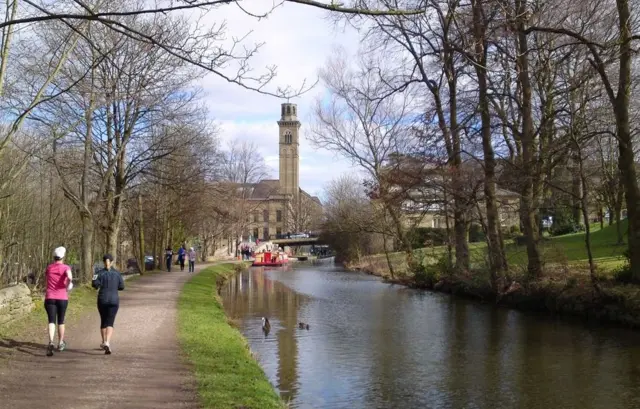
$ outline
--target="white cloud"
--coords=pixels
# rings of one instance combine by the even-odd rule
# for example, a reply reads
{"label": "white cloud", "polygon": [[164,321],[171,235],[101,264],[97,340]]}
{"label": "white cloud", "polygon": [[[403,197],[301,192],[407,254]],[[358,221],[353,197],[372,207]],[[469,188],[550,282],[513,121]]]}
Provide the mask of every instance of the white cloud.
{"label": "white cloud", "polygon": [[[251,63],[257,74],[264,71],[265,66],[277,65],[278,74],[269,89],[288,86],[298,89],[304,82],[311,83],[316,81],[318,71],[339,44],[349,52],[356,52],[360,35],[353,29],[343,29],[333,24],[328,18],[328,13],[318,9],[289,3],[277,8],[268,18],[259,20],[246,14],[234,5],[222,7],[208,17],[212,22],[214,17],[217,24],[226,19],[228,31],[228,38],[241,37],[252,31],[246,39],[247,46],[264,42],[262,47]],[[250,91],[210,74],[199,83],[206,93],[206,102],[211,115],[220,125],[224,141],[240,138],[258,143],[269,166],[273,169],[272,176],[277,178],[278,168],[278,128],[276,122],[279,118],[281,99],[263,95]],[[297,104],[299,116],[302,123],[300,147],[300,186],[310,193],[320,193],[327,182],[341,174],[354,171],[350,163],[331,152],[314,149],[304,136],[311,119],[311,109],[316,96],[324,93],[323,85],[318,84],[312,91],[290,101]],[[266,11],[271,2],[260,0],[246,0],[241,3],[245,9],[257,14]]]}

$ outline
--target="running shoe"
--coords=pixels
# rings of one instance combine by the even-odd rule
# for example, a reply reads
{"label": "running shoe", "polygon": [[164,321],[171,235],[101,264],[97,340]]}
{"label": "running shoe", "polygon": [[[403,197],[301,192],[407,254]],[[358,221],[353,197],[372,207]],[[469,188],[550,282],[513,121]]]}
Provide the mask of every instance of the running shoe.
{"label": "running shoe", "polygon": [[46,355],[50,357],[51,356],[53,356],[54,350],[54,344],[51,342],[48,344],[47,351]]}
{"label": "running shoe", "polygon": [[58,347],[58,351],[61,352],[65,350],[66,348],[66,342],[62,341],[62,343],[61,341]]}
{"label": "running shoe", "polygon": [[111,349],[109,345],[107,344],[104,345],[105,355],[111,355]]}

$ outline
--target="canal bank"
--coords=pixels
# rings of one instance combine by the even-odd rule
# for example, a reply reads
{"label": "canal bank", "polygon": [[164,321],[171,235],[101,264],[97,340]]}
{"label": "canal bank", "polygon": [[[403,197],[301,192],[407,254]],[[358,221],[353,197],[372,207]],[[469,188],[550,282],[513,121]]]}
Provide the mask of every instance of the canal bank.
{"label": "canal bank", "polygon": [[412,288],[445,293],[455,297],[461,297],[498,306],[539,313],[564,316],[602,323],[640,329],[640,286],[618,283],[610,279],[603,279],[598,283],[600,291],[595,291],[586,273],[572,275],[564,273],[528,282],[515,280],[504,285],[499,294],[492,288],[488,276],[484,277],[477,273],[464,276],[436,273],[424,280],[416,280],[414,276],[404,275],[392,278],[386,269],[377,262],[365,262],[358,263],[345,263],[344,268],[349,271],[359,271],[382,278],[385,282],[402,285]]}
{"label": "canal bank", "polygon": [[190,279],[184,286],[179,298],[178,307],[179,326],[178,331],[180,346],[193,367],[198,386],[198,392],[203,408],[207,409],[211,408],[282,409],[284,405],[269,382],[261,368],[250,352],[246,341],[238,330],[232,326],[223,309],[217,293],[226,280],[246,267],[242,264],[225,263],[213,266],[205,269]]}

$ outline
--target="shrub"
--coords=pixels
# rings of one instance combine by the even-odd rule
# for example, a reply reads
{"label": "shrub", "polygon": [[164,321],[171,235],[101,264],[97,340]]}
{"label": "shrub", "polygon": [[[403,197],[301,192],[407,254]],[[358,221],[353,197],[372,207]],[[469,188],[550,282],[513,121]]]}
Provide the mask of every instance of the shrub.
{"label": "shrub", "polygon": [[518,225],[514,225],[507,228],[503,228],[502,230],[503,238],[506,239],[513,239],[521,235],[520,229]]}
{"label": "shrub", "polygon": [[629,265],[625,263],[625,265],[619,268],[614,271],[614,279],[616,282],[623,283],[627,284],[632,282],[633,280],[632,276],[632,272]]}
{"label": "shrub", "polygon": [[469,242],[472,243],[477,242],[481,242],[486,240],[486,236],[485,233],[480,225],[476,224],[471,224],[469,230]]}
{"label": "shrub", "polygon": [[633,279],[632,271],[630,267],[630,254],[628,249],[624,249],[623,255],[626,260],[625,264],[614,271],[614,280],[620,283],[632,283]]}
{"label": "shrub", "polygon": [[584,231],[584,226],[572,220],[566,220],[561,223],[554,222],[551,228],[550,232],[552,236],[559,236],[563,235],[576,233]]}
{"label": "shrub", "polygon": [[564,206],[562,207],[557,207],[552,213],[553,223],[549,231],[552,236],[557,236],[576,233],[583,231],[584,227],[572,217],[572,209],[568,206]]}
{"label": "shrub", "polygon": [[233,265],[233,269],[236,273],[240,273],[246,271],[248,268],[247,264],[243,263],[238,263]]}
{"label": "shrub", "polygon": [[446,244],[447,240],[447,233],[446,229],[440,228],[424,228],[415,228],[409,231],[407,236],[413,249],[415,249],[430,246],[440,246]]}
{"label": "shrub", "polygon": [[408,267],[414,276],[414,280],[416,284],[423,287],[427,287],[431,288],[439,281],[440,277],[440,273],[438,269],[437,265],[425,265],[419,262],[414,262]]}
{"label": "shrub", "polygon": [[521,235],[514,238],[514,242],[516,246],[522,246],[526,245],[526,236],[522,235]]}

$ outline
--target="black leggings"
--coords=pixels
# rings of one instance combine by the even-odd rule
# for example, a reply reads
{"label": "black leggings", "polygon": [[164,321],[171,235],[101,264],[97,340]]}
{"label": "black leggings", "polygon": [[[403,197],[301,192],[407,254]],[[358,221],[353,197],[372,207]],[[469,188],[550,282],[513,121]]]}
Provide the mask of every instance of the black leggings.
{"label": "black leggings", "polygon": [[46,299],[45,298],[44,305],[48,318],[49,324],[54,324],[63,325],[64,323],[66,310],[68,305],[68,300]]}
{"label": "black leggings", "polygon": [[109,327],[113,327],[117,312],[119,308],[119,304],[104,304],[98,303],[98,309],[100,316],[101,320],[101,324],[100,328],[103,329]]}

